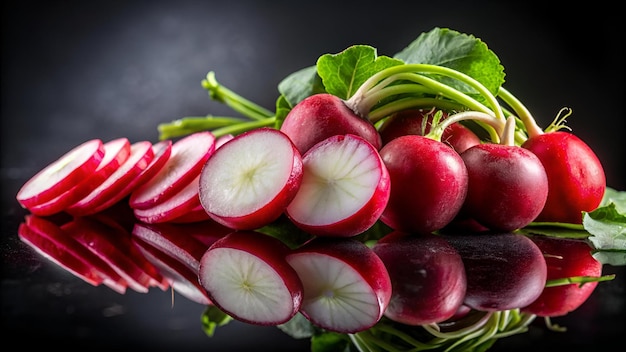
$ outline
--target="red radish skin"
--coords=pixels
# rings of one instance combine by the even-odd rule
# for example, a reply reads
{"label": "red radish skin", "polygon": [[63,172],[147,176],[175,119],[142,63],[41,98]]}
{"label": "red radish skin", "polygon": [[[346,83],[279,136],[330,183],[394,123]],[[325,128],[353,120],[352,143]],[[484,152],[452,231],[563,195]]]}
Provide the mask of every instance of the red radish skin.
{"label": "red radish skin", "polygon": [[198,199],[197,205],[186,213],[180,216],[176,217],[168,222],[181,224],[201,222],[212,220],[211,218],[202,206]]}
{"label": "red radish skin", "polygon": [[100,282],[118,293],[125,293],[127,285],[126,281],[108,264],[85,247],[71,235],[56,224],[44,218],[34,215],[26,215],[24,223],[39,236],[45,238],[46,242],[51,242],[60,249],[64,250],[73,255],[86,265],[90,267],[101,276]]}
{"label": "red radish skin", "polygon": [[480,311],[500,311],[525,307],[537,299],[540,295],[546,283],[547,273],[547,266],[542,253],[538,246],[526,236],[515,233],[504,233],[488,232],[484,233],[442,235],[458,252],[462,258],[465,269],[467,281],[467,288],[463,304]]}
{"label": "red radish skin", "polygon": [[157,223],[168,222],[187,214],[198,206],[201,206],[199,199],[199,175],[177,193],[173,195],[168,199],[150,208],[144,209],[134,209],[134,214],[137,219],[146,223]]}
{"label": "red radish skin", "polygon": [[316,144],[334,135],[354,134],[363,138],[372,144],[377,150],[381,148],[382,144],[380,135],[372,123],[366,119],[358,116],[338,97],[324,92],[307,97],[293,107],[285,118],[280,128],[282,132],[289,136],[302,155]]}
{"label": "red radish skin", "polygon": [[131,145],[131,155],[120,167],[101,184],[88,195],[76,203],[67,208],[66,211],[75,216],[84,216],[94,214],[103,209],[102,205],[112,198],[121,193],[127,185],[133,181],[149,164],[154,156],[151,143],[147,141],[140,141]]}
{"label": "red radish skin", "polygon": [[96,170],[75,186],[57,197],[47,202],[34,206],[29,209],[31,213],[41,216],[48,216],[62,211],[71,205],[77,202],[86,196],[98,186],[128,159],[130,152],[130,141],[126,138],[118,138],[104,144],[105,154]]}
{"label": "red radish skin", "polygon": [[164,201],[178,192],[187,185],[199,174],[205,163],[213,153],[215,149],[215,137],[210,131],[198,132],[187,136],[179,140],[172,145],[170,157],[155,176],[132,192],[129,201],[130,206],[135,209],[147,209],[156,205]]}
{"label": "red radish skin", "polygon": [[47,166],[36,174],[23,185],[16,195],[16,199],[23,207],[27,209],[54,199],[72,188],[94,172],[104,157],[104,143],[99,139],[92,139],[77,146]]}
{"label": "red radish skin", "polygon": [[597,156],[589,146],[574,134],[562,131],[557,131],[533,135],[521,145],[536,155],[541,161],[547,173],[549,188],[546,204],[541,212],[537,217],[536,222],[558,222],[582,224],[582,211],[590,212],[598,207],[603,197],[606,186],[606,179],[603,167]]}
{"label": "red radish skin", "polygon": [[267,225],[278,218],[293,199],[300,186],[303,175],[302,156],[287,136],[278,130],[270,128],[259,128],[239,135],[228,141],[215,151],[202,170],[199,183],[199,192],[200,202],[211,218],[227,227],[240,230],[252,230]]}
{"label": "red radish skin", "polygon": [[484,143],[470,148],[461,154],[468,172],[468,190],[462,212],[491,230],[502,231],[511,231],[524,227],[536,219],[545,204],[549,190],[546,172],[540,160],[528,150],[520,147],[500,144]]}
{"label": "red radish skin", "polygon": [[[528,236],[543,251],[547,266],[547,280],[554,280],[580,276],[597,277],[602,276],[602,264],[593,257],[591,253],[592,249],[586,241],[582,240],[559,238],[536,235]],[[559,286],[545,287],[542,293],[534,302],[522,309],[522,311],[542,317],[554,317],[563,316],[579,308],[591,295],[597,286],[598,282],[586,282],[582,285],[573,283]]]}
{"label": "red radish skin", "polygon": [[461,208],[466,196],[468,184],[467,170],[459,154],[445,144],[429,138],[417,135],[405,135],[392,140],[380,150],[380,154],[390,175],[391,191],[388,203],[380,218],[383,223],[396,230],[421,233],[428,233],[441,229],[453,220]]}
{"label": "red radish skin", "polygon": [[392,284],[392,294],[390,302],[384,314],[388,318],[394,321],[410,325],[421,325],[438,323],[453,317],[457,312],[464,301],[467,284],[463,262],[460,255],[445,239],[433,234],[415,234],[403,233],[395,231],[385,236],[376,243],[372,249],[382,260],[389,273]]}
{"label": "red radish skin", "polygon": [[[379,129],[383,145],[387,144],[391,140],[403,135],[412,134],[424,136],[430,132],[433,117],[437,110],[411,109],[398,112],[391,116],[383,123]],[[454,123],[445,129],[441,137],[441,141],[451,147],[459,153],[461,153],[471,147],[481,143],[480,138],[468,128],[459,123]],[[427,119],[426,125],[423,127],[423,118]],[[448,114],[444,112],[442,119],[446,118]]]}
{"label": "red radish skin", "polygon": [[300,312],[315,325],[325,330],[343,333],[354,333],[368,329],[380,320],[391,299],[392,287],[390,276],[381,259],[368,247],[363,243],[351,238],[339,238],[317,237],[292,251],[287,257],[288,263],[296,270],[303,284],[304,296]]}
{"label": "red radish skin", "polygon": [[300,309],[302,300],[302,283],[296,272],[284,258],[289,252],[289,247],[276,238],[253,231],[236,231],[214,242],[201,259],[199,273],[199,282],[206,290],[214,304],[235,319],[252,324],[261,325],[276,325],[284,323],[291,319]]}
{"label": "red radish skin", "polygon": [[295,197],[286,209],[286,214],[296,226],[313,235],[325,236],[350,237],[363,232],[371,227],[377,221],[384,210],[390,196],[390,183],[389,174],[376,149],[364,139],[355,135],[337,135],[328,138],[312,147],[303,156],[304,169],[302,182]]}

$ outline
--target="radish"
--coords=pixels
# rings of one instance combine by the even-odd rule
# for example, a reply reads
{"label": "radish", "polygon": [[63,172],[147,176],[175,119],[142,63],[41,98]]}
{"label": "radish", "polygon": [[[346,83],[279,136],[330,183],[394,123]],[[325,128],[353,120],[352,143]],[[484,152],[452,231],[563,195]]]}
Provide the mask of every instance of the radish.
{"label": "radish", "polygon": [[92,139],[77,146],[49,165],[40,171],[25,183],[18,192],[16,198],[21,205],[27,209],[34,206],[51,200],[69,190],[93,173],[100,163],[104,156],[104,146],[102,141],[98,139]]}
{"label": "radish", "polygon": [[410,325],[421,325],[438,323],[453,317],[462,305],[465,297],[467,283],[463,261],[460,255],[445,239],[433,234],[409,234],[395,231],[386,235],[375,244],[372,249],[382,260],[390,275],[392,286],[392,294],[390,302],[384,314],[388,318],[394,321]]}
{"label": "radish", "polygon": [[468,190],[463,208],[463,212],[489,229],[503,231],[511,231],[524,227],[534,220],[541,211],[546,201],[549,188],[546,173],[540,160],[528,150],[518,146],[489,143],[484,143],[472,147],[460,154],[468,171]]}
{"label": "radish", "polygon": [[137,209],[147,209],[166,200],[186,186],[197,176],[207,160],[215,150],[215,137],[211,132],[206,131],[192,134],[175,142],[172,147],[170,156],[164,165],[155,176],[132,192],[129,201],[131,207]]}
{"label": "radish", "polygon": [[186,213],[180,216],[173,218],[168,222],[183,224],[188,223],[201,222],[205,221],[212,220],[211,218],[205,210],[200,203],[198,197],[198,204]]}
{"label": "radish", "polygon": [[315,325],[326,330],[343,333],[354,333],[368,329],[378,322],[389,304],[392,292],[392,283],[388,272],[382,260],[368,247],[363,243],[351,238],[317,237],[294,250],[287,257],[287,261],[296,271],[302,281],[304,296],[300,312]]}
{"label": "radish", "polygon": [[343,100],[336,96],[325,93],[308,96],[293,107],[283,121],[280,130],[291,139],[302,155],[316,144],[334,135],[354,134],[363,138],[372,144],[378,151],[382,144],[381,137],[372,123],[366,119],[359,116],[345,104]]}
{"label": "radish", "polygon": [[392,140],[381,148],[380,155],[390,175],[391,189],[389,201],[380,218],[383,223],[396,230],[421,233],[429,233],[440,229],[447,225],[457,214],[461,208],[466,196],[468,184],[467,170],[459,154],[445,144],[425,136],[415,135],[405,135]]}
{"label": "radish", "polygon": [[168,222],[187,214],[197,207],[201,206],[199,199],[199,175],[198,175],[177,193],[171,196],[166,200],[149,208],[143,209],[134,209],[134,214],[137,219],[146,223],[153,223]]}
{"label": "radish", "polygon": [[567,282],[568,278],[583,278],[587,277],[596,278],[600,277],[602,273],[602,263],[596,260],[592,255],[592,247],[584,240],[560,238],[537,235],[530,235],[529,238],[542,250],[547,266],[547,281],[557,281],[559,285],[545,287],[539,297],[529,305],[521,310],[538,316],[547,317],[563,316],[580,307],[590,296],[598,285],[598,281],[580,282]]}
{"label": "radish", "polygon": [[83,216],[93,214],[103,209],[102,205],[106,203],[113,197],[117,196],[149,165],[154,156],[151,143],[147,141],[142,141],[131,144],[131,154],[127,160],[110,176],[90,193],[79,201],[66,209],[67,212],[75,216]]}
{"label": "radish", "polygon": [[349,134],[332,136],[320,142],[308,150],[303,156],[303,177],[301,185],[295,197],[286,209],[286,214],[296,226],[313,235],[349,237],[361,233],[371,227],[378,219],[384,210],[390,195],[390,182],[387,170],[376,149],[364,139],[358,136]]}
{"label": "radish", "polygon": [[250,230],[269,224],[280,216],[295,196],[301,184],[303,171],[301,155],[288,137],[278,130],[269,128],[259,128],[239,135],[228,141],[218,148],[204,166],[199,179],[199,192],[200,202],[212,219],[233,229]]}
{"label": "radish", "polygon": [[548,180],[548,193],[545,205],[535,221],[573,223],[582,224],[582,211],[592,211],[599,205],[603,197],[606,186],[606,180],[603,168],[599,159],[590,147],[574,134],[562,131],[555,131],[531,136],[522,146],[537,156],[544,166]]}
{"label": "radish", "polygon": [[[26,215],[24,223],[32,231],[31,236],[37,236],[41,239],[35,242],[47,246],[48,249],[52,246],[56,247],[56,253],[63,251],[75,257],[86,266],[91,267],[90,273],[83,272],[81,278],[88,277],[87,282],[93,285],[102,283],[118,293],[125,293],[127,285],[126,281],[108,264],[99,257],[85,247],[66,231],[51,221],[35,215]],[[101,278],[94,282],[93,277],[96,273]],[[58,254],[63,258],[66,254]],[[47,252],[51,254],[54,252]]]}
{"label": "radish", "polygon": [[[122,237],[128,234],[119,231],[115,231],[105,225],[86,218],[77,218],[65,224],[61,228],[71,236],[105,262],[123,278],[127,287],[137,292],[146,293],[153,284],[153,278],[146,274],[143,270],[134,260],[129,251],[130,241],[130,237]],[[159,275],[158,283],[164,279]]]}
{"label": "radish", "polygon": [[120,191],[113,195],[93,210],[94,213],[101,212],[119,202],[133,192],[138,187],[142,185],[154,177],[164,166],[171,154],[172,142],[171,140],[164,140],[153,144],[152,149],[154,154],[152,160],[141,173],[132,180]]}
{"label": "radish", "polygon": [[62,211],[71,205],[77,202],[87,195],[97,187],[129,158],[131,144],[127,138],[118,138],[104,144],[104,156],[99,165],[93,172],[75,186],[57,197],[47,202],[33,206],[29,210],[34,214],[42,216],[51,215]]}
{"label": "radish", "polygon": [[299,310],[302,302],[302,283],[296,272],[287,262],[285,258],[290,248],[276,238],[257,232],[244,230],[231,233],[213,243],[201,259],[199,271],[199,282],[206,290],[212,302],[230,316],[244,322],[260,325],[276,325],[284,323],[291,319]]}
{"label": "radish", "polygon": [[[379,132],[381,136],[383,145],[393,139],[406,134],[427,135],[430,131],[434,114],[441,110],[411,109],[397,112],[385,120],[379,128]],[[470,147],[481,143],[480,138],[468,128],[459,123],[454,123],[445,128],[441,137],[441,141],[451,147],[459,153],[463,152]],[[447,116],[447,112],[443,112],[443,120]]]}
{"label": "radish", "polygon": [[522,308],[530,304],[540,296],[546,283],[547,275],[547,267],[542,252],[534,242],[524,235],[513,233],[484,232],[484,233],[442,235],[458,252],[462,259],[465,269],[467,281],[467,288],[463,304],[480,311],[499,311]]}
{"label": "radish", "polygon": [[572,111],[568,109],[562,109],[557,117],[544,131],[538,125],[526,107],[513,95],[507,89],[500,89],[499,96],[514,108],[526,128],[528,137],[521,147],[528,149],[539,158],[545,169],[548,180],[549,188],[546,202],[542,210],[535,220],[539,222],[558,222],[578,224],[582,224],[583,212],[589,212],[596,209],[601,203],[606,187],[606,176],[600,160],[591,147],[574,134],[560,130],[569,128],[565,125],[565,119]]}

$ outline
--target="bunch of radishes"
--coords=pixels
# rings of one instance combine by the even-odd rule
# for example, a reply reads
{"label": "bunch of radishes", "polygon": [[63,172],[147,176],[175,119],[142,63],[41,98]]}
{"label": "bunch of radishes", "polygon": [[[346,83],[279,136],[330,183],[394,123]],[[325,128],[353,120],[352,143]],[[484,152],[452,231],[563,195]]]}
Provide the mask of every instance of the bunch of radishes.
{"label": "bunch of radishes", "polygon": [[[121,201],[128,202],[137,220],[144,224],[212,221],[233,230],[208,246],[197,266],[198,281],[212,303],[234,318],[254,324],[283,325],[300,312],[315,326],[330,331],[354,334],[370,328],[384,317],[408,325],[434,324],[465,315],[470,309],[489,312],[519,309],[546,316],[564,314],[580,305],[590,295],[591,285],[559,309],[546,307],[551,297],[541,298],[547,279],[556,279],[541,250],[559,247],[513,232],[536,221],[581,224],[583,214],[599,206],[606,187],[603,169],[595,153],[575,135],[560,131],[562,121],[543,132],[525,108],[511,93],[498,86],[496,92],[460,70],[432,64],[413,64],[406,60],[373,58],[375,72],[360,75],[357,88],[344,93],[322,77],[325,92],[311,89],[294,100],[287,94],[281,95],[275,115],[222,88],[229,99],[222,99],[253,120],[206,118],[207,125],[198,125],[179,141],[164,139],[156,144],[119,139],[106,143],[95,139],[78,146],[31,178],[16,195],[21,205],[39,216],[63,212],[76,216],[93,215]],[[283,218],[309,237],[293,247],[262,230]],[[314,87],[326,66],[346,61],[323,55],[315,71],[303,70]],[[601,265],[590,257],[589,265],[566,275],[599,277]],[[369,243],[359,239],[378,223],[388,229]],[[350,59],[353,51],[369,53],[368,48],[354,47],[341,54]],[[214,76],[208,75],[205,86],[215,90]],[[503,109],[498,98],[510,106],[513,112]],[[428,35],[450,35],[446,31]]]}

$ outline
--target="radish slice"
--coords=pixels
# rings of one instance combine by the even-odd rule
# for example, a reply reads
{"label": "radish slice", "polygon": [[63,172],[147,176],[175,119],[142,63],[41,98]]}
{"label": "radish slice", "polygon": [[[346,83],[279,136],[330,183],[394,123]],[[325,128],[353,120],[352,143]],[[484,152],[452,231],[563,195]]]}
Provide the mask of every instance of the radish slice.
{"label": "radish slice", "polygon": [[215,151],[202,170],[199,185],[200,202],[212,218],[224,225],[239,230],[250,230],[265,226],[279,217],[296,194],[302,178],[302,158],[290,139],[283,133],[275,129],[267,128],[259,128],[239,135],[228,141]]}
{"label": "radish slice", "polygon": [[373,226],[383,212],[390,196],[390,185],[389,174],[376,149],[364,139],[355,135],[336,135],[317,143],[303,155],[304,173],[302,183],[295,197],[286,209],[286,213],[296,226],[313,235],[345,237],[353,236],[363,232]]}
{"label": "radish slice", "polygon": [[152,160],[148,166],[134,179],[128,183],[125,188],[109,198],[93,210],[94,213],[100,212],[105,210],[129,195],[137,188],[153,178],[163,167],[169,158],[171,154],[172,143],[171,140],[165,140],[154,144],[152,148],[154,155]]}
{"label": "radish slice", "polygon": [[131,154],[127,161],[123,164],[108,178],[88,195],[76,203],[67,208],[66,211],[75,216],[83,216],[93,214],[102,209],[102,205],[110,199],[121,193],[123,189],[139,175],[148,165],[154,157],[152,145],[149,141],[142,141],[131,144]]}
{"label": "radish slice", "polygon": [[187,223],[203,222],[208,220],[212,220],[204,208],[203,208],[198,199],[198,205],[185,214],[184,214],[171,220],[169,222],[182,224]]}
{"label": "radish slice", "polygon": [[26,182],[18,192],[16,197],[19,203],[26,209],[53,199],[67,191],[90,175],[98,166],[104,156],[104,146],[102,141],[98,139],[92,139],[76,147],[43,169]]}
{"label": "radish slice", "polygon": [[211,132],[208,131],[204,132],[197,132],[177,141],[172,146],[170,157],[157,175],[131,193],[129,203],[132,208],[139,209],[147,209],[156,205],[164,201],[178,192],[192,181],[199,173],[207,160],[215,150],[215,138]]}
{"label": "radish slice", "polygon": [[103,144],[105,152],[104,157],[95,171],[74,187],[57,197],[47,202],[33,206],[29,210],[34,214],[42,216],[51,215],[62,211],[66,208],[75,203],[87,195],[107,178],[122,164],[127,160],[130,154],[130,148],[131,144],[127,138],[119,138]]}
{"label": "radish slice", "polygon": [[289,247],[276,238],[253,231],[236,231],[216,241],[206,252],[201,259],[199,273],[200,284],[205,288],[212,302],[222,310],[234,318],[244,322],[260,325],[276,325],[284,323],[291,319],[299,310],[302,298],[302,284],[296,272],[285,260],[285,256],[289,251]]}
{"label": "radish slice", "polygon": [[145,223],[158,223],[167,222],[189,213],[200,204],[198,193],[199,175],[185,187],[165,201],[150,208],[144,209],[134,209],[134,214],[137,219]]}

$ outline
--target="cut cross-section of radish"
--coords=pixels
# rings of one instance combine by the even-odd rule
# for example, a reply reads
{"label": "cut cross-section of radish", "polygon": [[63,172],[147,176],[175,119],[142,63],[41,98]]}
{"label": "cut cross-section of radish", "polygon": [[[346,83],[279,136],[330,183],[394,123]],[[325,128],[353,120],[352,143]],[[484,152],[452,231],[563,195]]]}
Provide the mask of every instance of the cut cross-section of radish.
{"label": "cut cross-section of radish", "polygon": [[300,312],[315,325],[326,330],[344,333],[355,333],[370,328],[379,321],[390,301],[392,290],[392,286],[389,274],[380,258],[368,247],[363,243],[350,238],[317,237],[298,248],[286,257],[287,262],[296,270],[303,284],[303,292],[304,296]]}
{"label": "cut cross-section of radish", "polygon": [[118,138],[104,144],[105,155],[96,170],[75,186],[59,196],[47,202],[33,206],[29,210],[34,214],[42,216],[51,215],[62,211],[66,208],[75,203],[87,195],[97,187],[129,158],[131,145],[127,138]]}
{"label": "cut cross-section of radish", "polygon": [[199,175],[178,192],[163,202],[146,209],[134,209],[134,214],[137,219],[145,223],[159,223],[168,222],[189,213],[195,208],[200,205],[198,194]]}
{"label": "cut cross-section of radish", "polygon": [[104,157],[104,147],[103,142],[99,139],[92,139],[77,146],[55,161],[40,171],[24,184],[18,192],[16,197],[18,201],[23,207],[28,208],[51,200],[67,191],[94,172]]}
{"label": "cut cross-section of radish", "polygon": [[389,175],[385,166],[377,151],[369,142],[355,135],[336,135],[316,144],[303,155],[304,173],[302,183],[295,197],[286,209],[286,213],[297,226],[314,235],[346,237],[357,235],[371,227],[378,219],[384,210],[390,195]]}
{"label": "cut cross-section of radish", "polygon": [[302,283],[294,270],[285,260],[285,255],[289,252],[289,248],[279,240],[264,234],[251,231],[236,231],[216,241],[206,252],[200,260],[199,280],[214,304],[234,318],[244,322],[260,325],[278,325],[286,322],[295,315],[300,307],[302,296]]}
{"label": "cut cross-section of radish", "polygon": [[118,169],[90,193],[79,201],[68,207],[66,211],[71,214],[77,216],[83,216],[92,214],[102,210],[101,205],[117,195],[145,169],[150,163],[154,156],[152,148],[152,143],[148,141],[140,141],[131,145],[131,156]]}
{"label": "cut cross-section of radish", "polygon": [[186,186],[199,174],[206,161],[213,153],[215,149],[215,137],[210,131],[197,132],[175,142],[172,146],[170,156],[158,173],[144,184],[140,186],[132,192],[129,201],[130,206],[135,209],[148,209],[166,200]]}
{"label": "cut cross-section of radish", "polygon": [[201,173],[199,189],[201,204],[213,219],[233,229],[252,230],[268,224],[278,218],[295,195],[302,179],[302,158],[290,139],[283,133],[275,129],[267,128],[260,128],[239,135],[228,141],[218,148],[205,165]]}

